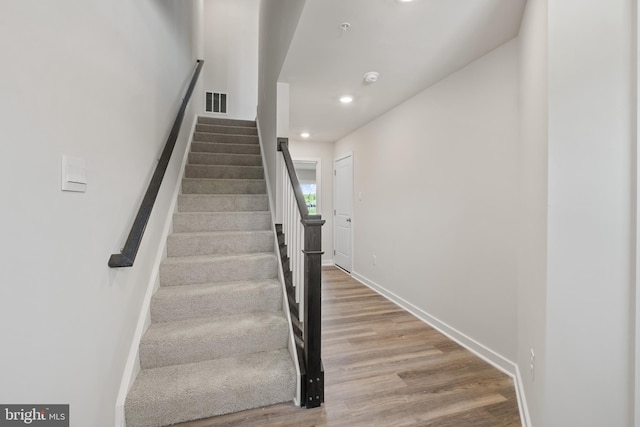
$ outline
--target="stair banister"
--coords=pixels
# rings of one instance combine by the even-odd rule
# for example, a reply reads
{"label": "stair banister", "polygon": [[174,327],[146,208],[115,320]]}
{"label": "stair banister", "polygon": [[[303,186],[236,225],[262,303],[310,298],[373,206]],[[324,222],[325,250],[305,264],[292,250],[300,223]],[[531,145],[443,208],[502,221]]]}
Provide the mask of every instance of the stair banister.
{"label": "stair banister", "polygon": [[287,138],[278,138],[278,149],[283,155],[284,164],[282,169],[284,175],[288,175],[289,181],[283,176],[283,221],[282,228],[287,247],[290,254],[289,265],[292,273],[291,277],[296,293],[296,300],[299,304],[298,317],[302,325],[302,342],[298,342],[299,359],[302,359],[304,372],[301,385],[303,404],[308,408],[319,407],[324,400],[324,376],[321,357],[321,257],[323,253],[321,243],[321,227],[325,222],[320,215],[309,214],[308,210],[289,150]]}
{"label": "stair banister", "polygon": [[157,165],[147,189],[124,246],[120,253],[110,255],[108,266],[113,268],[118,267],[131,267],[133,265],[156,199],[158,194],[181,128],[186,109],[193,92],[205,60],[197,60],[193,76],[187,90]]}

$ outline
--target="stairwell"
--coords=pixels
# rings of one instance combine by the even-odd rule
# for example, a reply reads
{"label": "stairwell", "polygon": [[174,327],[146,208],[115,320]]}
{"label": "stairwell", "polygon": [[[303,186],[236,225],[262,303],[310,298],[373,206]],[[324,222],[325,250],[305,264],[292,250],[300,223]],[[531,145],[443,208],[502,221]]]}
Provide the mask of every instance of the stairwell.
{"label": "stairwell", "polygon": [[128,394],[125,407],[127,427],[158,427],[293,400],[296,389],[296,372],[288,349],[289,329],[282,307],[282,288],[277,276],[277,262],[260,150],[255,122],[207,118],[198,119],[173,223],[173,232],[167,239],[167,257],[160,266],[160,287],[151,300],[151,325],[141,341],[139,351],[141,370]]}

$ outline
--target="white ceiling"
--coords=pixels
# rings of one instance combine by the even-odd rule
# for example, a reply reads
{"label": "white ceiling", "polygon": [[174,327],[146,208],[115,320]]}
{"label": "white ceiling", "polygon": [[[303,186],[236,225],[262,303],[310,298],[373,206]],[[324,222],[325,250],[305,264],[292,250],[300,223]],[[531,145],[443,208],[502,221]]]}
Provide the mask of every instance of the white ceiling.
{"label": "white ceiling", "polygon": [[[410,3],[400,3],[396,0],[307,0],[282,70],[279,81],[290,83],[290,137],[297,140],[301,131],[311,132],[310,141],[336,141],[414,95],[504,43],[517,36],[526,0],[416,0]],[[363,75],[371,70],[381,73],[375,84],[364,84]],[[339,98],[347,93],[354,97],[353,104],[340,104]],[[351,29],[346,33],[339,27],[342,22],[351,23]]]}

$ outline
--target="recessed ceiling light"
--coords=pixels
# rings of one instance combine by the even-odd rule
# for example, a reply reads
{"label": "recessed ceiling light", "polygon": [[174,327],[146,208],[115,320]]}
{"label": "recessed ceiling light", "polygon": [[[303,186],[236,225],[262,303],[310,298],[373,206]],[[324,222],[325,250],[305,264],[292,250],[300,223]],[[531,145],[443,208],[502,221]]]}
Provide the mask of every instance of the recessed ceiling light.
{"label": "recessed ceiling light", "polygon": [[303,132],[299,135],[303,138],[308,138],[310,137],[310,133],[308,132]]}
{"label": "recessed ceiling light", "polygon": [[354,97],[347,95],[340,97],[340,102],[344,104],[347,104],[352,102]]}

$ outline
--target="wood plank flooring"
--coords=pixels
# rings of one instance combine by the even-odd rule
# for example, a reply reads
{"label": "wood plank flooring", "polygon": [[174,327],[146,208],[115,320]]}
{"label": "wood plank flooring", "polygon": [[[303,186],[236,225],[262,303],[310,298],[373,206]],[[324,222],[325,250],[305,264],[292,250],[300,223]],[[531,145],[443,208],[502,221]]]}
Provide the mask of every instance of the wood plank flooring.
{"label": "wood plank flooring", "polygon": [[369,426],[392,427],[415,426],[450,427],[512,427],[521,426],[513,380],[419,320],[334,267],[324,267],[323,272],[323,361],[325,369],[325,403],[322,407],[309,410],[298,408],[291,404],[283,404],[202,420],[179,424],[178,427],[283,426],[299,427],[324,426]]}

